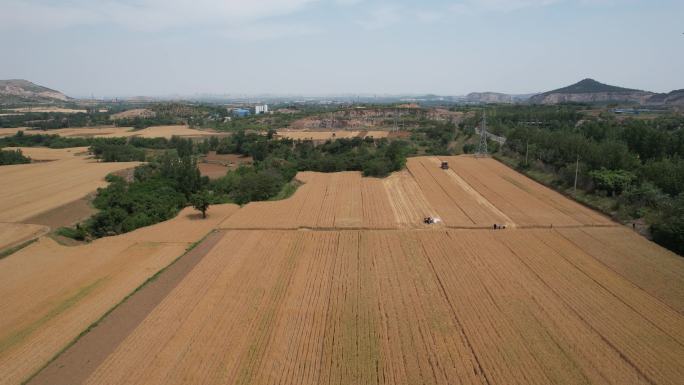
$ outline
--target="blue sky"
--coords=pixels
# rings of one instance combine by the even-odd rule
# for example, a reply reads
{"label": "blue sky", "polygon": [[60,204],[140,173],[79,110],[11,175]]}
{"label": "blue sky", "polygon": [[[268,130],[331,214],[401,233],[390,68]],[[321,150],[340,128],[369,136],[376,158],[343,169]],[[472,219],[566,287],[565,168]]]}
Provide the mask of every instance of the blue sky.
{"label": "blue sky", "polygon": [[608,0],[433,0],[429,1],[317,0],[0,0],[0,78],[24,78],[77,96],[190,95],[195,93],[240,94],[413,94],[428,93],[458,95],[474,91],[494,91],[512,93],[532,93],[564,86],[588,77],[611,84],[661,92],[684,87],[684,1]]}

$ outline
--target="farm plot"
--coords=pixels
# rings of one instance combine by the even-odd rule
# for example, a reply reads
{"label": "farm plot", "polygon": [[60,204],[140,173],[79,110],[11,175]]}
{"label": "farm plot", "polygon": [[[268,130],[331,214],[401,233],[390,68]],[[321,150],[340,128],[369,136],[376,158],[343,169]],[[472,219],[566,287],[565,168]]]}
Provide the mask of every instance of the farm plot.
{"label": "farm plot", "polygon": [[0,252],[7,249],[17,246],[25,242],[35,238],[48,232],[48,228],[44,226],[31,224],[9,223],[0,223]]}
{"label": "farm plot", "polygon": [[304,231],[278,230],[231,230],[91,375],[86,384],[239,384],[617,384],[677,384],[684,374],[684,317],[573,245],[555,230],[517,230],[497,231],[466,229],[433,231],[398,230]]}
{"label": "farm plot", "polygon": [[88,158],[80,153],[80,149],[57,150],[21,148],[29,156],[34,155],[40,159],[53,158],[58,160],[50,162],[4,166],[0,167],[0,179],[3,183],[3,187],[0,191],[0,222],[20,222],[44,212],[81,198],[86,195],[107,184],[104,179],[107,174],[136,166],[139,162],[100,163]]}
{"label": "farm plot", "polygon": [[223,136],[227,135],[218,132],[193,129],[183,125],[175,125],[171,126],[153,126],[138,130],[134,130],[129,127],[101,126],[93,127],[61,128],[63,129],[44,130],[7,128],[0,129],[0,137],[13,135],[22,129],[25,135],[55,135],[67,137],[88,137],[105,138],[126,137],[159,138],[165,138],[169,139],[173,136],[190,137],[196,138],[198,137]]}
{"label": "farm plot", "polygon": [[238,209],[234,204],[210,207],[207,220],[202,220],[192,209],[185,209],[175,219],[119,236],[103,238],[86,245],[70,247],[59,245],[50,238],[42,237],[36,242],[0,261],[0,329],[0,383],[14,384],[21,382],[41,367],[86,328],[150,277],[176,259],[194,242],[202,238],[221,221]]}
{"label": "farm plot", "polygon": [[440,169],[440,159],[435,157],[408,158],[406,171],[398,172],[384,179],[362,178],[359,173],[352,172],[331,174],[311,173],[300,173],[297,178],[304,183],[290,200],[278,202],[259,202],[250,204],[222,225],[228,229],[256,229],[312,227],[321,229],[344,228],[353,229],[424,228],[423,219],[428,216],[441,219],[439,226],[454,228],[491,228],[494,223],[511,227],[576,227],[585,225],[600,226],[615,226],[609,220],[530,180],[514,177],[515,173],[493,160],[468,157],[444,158],[450,160],[453,169],[445,170]]}
{"label": "farm plot", "polygon": [[[292,197],[286,200],[274,202],[252,202],[222,224],[222,228],[233,229],[272,229],[321,228],[383,228],[398,227],[398,222],[392,209],[384,180],[372,178],[362,178],[359,172],[348,172],[329,174],[302,172],[296,177],[303,183]],[[417,216],[415,226],[422,226],[422,221]]]}
{"label": "farm plot", "polygon": [[374,130],[373,131],[353,130],[336,130],[314,131],[290,130],[279,130],[277,133],[278,137],[299,140],[306,140],[321,141],[346,138],[347,139],[357,137],[373,137],[377,139],[386,137],[389,135],[389,131]]}
{"label": "farm plot", "polygon": [[564,226],[597,225],[612,225],[611,221],[603,216],[520,174],[493,159],[487,158],[477,158],[470,156],[460,156],[456,157],[441,157],[441,159],[449,161],[452,170],[487,200],[514,221],[518,226],[541,226],[545,225]]}
{"label": "farm plot", "polygon": [[603,265],[629,280],[635,285],[667,304],[684,315],[684,266],[682,266],[682,258],[651,242],[645,241],[642,237],[630,230],[620,227],[602,228],[557,229],[559,233],[570,242],[590,254]]}

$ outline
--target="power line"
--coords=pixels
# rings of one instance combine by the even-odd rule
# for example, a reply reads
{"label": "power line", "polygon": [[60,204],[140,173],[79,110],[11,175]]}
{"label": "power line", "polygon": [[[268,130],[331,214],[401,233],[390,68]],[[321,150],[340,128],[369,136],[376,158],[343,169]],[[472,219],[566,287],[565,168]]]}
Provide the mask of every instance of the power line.
{"label": "power line", "polygon": [[487,141],[486,118],[486,110],[483,110],[483,114],[482,125],[480,129],[480,140],[476,154],[476,157],[486,157],[488,154]]}

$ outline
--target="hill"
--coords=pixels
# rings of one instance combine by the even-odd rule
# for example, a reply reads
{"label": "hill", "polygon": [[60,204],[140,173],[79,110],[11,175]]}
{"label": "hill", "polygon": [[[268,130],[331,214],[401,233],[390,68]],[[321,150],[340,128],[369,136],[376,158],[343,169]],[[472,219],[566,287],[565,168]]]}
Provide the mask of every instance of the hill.
{"label": "hill", "polygon": [[9,80],[0,80],[0,103],[4,104],[15,103],[37,102],[41,103],[50,102],[67,101],[72,99],[60,92],[49,88],[38,85],[26,80],[20,79],[11,79]]}
{"label": "hill", "polygon": [[655,94],[651,92],[614,86],[605,84],[592,79],[585,79],[572,85],[543,93],[534,96],[530,98],[530,103],[541,104],[556,104],[566,102],[593,103],[628,102],[632,102],[644,104]]}

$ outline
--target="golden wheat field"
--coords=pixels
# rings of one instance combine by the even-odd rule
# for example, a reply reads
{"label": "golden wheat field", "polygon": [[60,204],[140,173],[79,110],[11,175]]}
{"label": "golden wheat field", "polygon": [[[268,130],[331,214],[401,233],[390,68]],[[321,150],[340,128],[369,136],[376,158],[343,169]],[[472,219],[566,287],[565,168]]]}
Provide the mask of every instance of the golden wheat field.
{"label": "golden wheat field", "polygon": [[[210,214],[210,221],[180,218],[126,235],[96,241],[71,251],[43,239],[0,262],[0,296],[7,299],[0,314],[0,383],[19,383],[39,368],[73,336],[144,279],[176,257],[190,242],[215,227],[217,241],[161,300],[149,305],[149,312],[80,378],[87,384],[680,384],[684,374],[684,260],[609,219],[525,177],[491,159],[461,156],[410,158],[405,170],[383,179],[364,178],[357,172],[326,174],[301,171],[297,177],[303,184],[290,199],[274,202],[253,202],[243,207],[225,206],[221,215]],[[434,225],[422,223],[427,215],[441,220]],[[441,170],[440,161],[449,161],[450,170]],[[98,348],[96,341],[84,350]],[[494,224],[507,226],[495,231]]]}
{"label": "golden wheat field", "polygon": [[184,209],[175,219],[122,235],[103,238],[82,246],[63,246],[48,237],[42,237],[36,242],[0,261],[0,371],[0,383],[7,384],[19,383],[29,377],[90,325],[149,278],[183,254],[190,244],[199,240],[220,222],[239,208],[234,205],[221,205],[210,208],[207,220],[201,220],[192,209]]}
{"label": "golden wheat field", "polygon": [[176,125],[172,126],[154,126],[136,130],[129,127],[102,126],[94,127],[88,127],[66,128],[46,130],[40,130],[25,128],[4,128],[0,129],[0,137],[14,135],[19,131],[23,131],[25,135],[57,135],[67,137],[92,137],[103,138],[126,137],[159,138],[164,138],[169,139],[173,136],[190,137],[206,137],[218,134],[216,132],[194,129],[188,127],[183,125]]}
{"label": "golden wheat field", "polygon": [[78,199],[107,184],[104,178],[108,173],[134,167],[140,162],[102,163],[90,158],[87,154],[87,148],[74,148],[62,150],[58,150],[39,148],[20,148],[24,154],[37,159],[54,161],[4,166],[0,167],[0,179],[4,187],[0,190],[0,222],[21,222],[26,219],[46,211]]}

